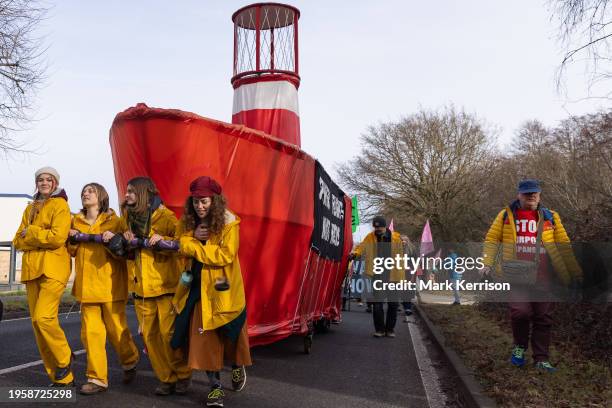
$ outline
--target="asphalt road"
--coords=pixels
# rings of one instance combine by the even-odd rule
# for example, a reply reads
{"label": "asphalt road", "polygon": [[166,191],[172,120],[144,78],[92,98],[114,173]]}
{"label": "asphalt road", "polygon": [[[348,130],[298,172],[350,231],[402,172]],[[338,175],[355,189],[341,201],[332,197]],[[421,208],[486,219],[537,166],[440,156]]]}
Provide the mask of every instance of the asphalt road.
{"label": "asphalt road", "polygon": [[[311,355],[303,354],[302,338],[294,336],[271,345],[252,348],[254,365],[247,370],[247,385],[241,393],[226,392],[225,407],[434,407],[427,395],[435,378],[423,374],[423,358],[417,362],[413,340],[417,325],[403,323],[398,315],[397,338],[373,338],[371,315],[354,306],[353,311],[343,313],[343,323],[331,327],[331,331],[315,335]],[[184,396],[158,397],[152,394],[157,383],[146,356],[141,359],[137,378],[133,384],[126,386],[121,384],[121,370],[113,350],[108,346],[110,384],[108,392],[92,396],[78,396],[76,403],[44,404],[57,406],[122,407],[201,406],[208,390],[208,381],[204,373],[194,372],[192,389]],[[23,367],[40,359],[29,319],[0,321],[0,387],[39,387],[48,385],[49,381],[40,364]],[[80,314],[74,312],[68,316],[62,314],[59,318],[74,352],[83,349],[80,339]],[[85,382],[86,357],[81,351],[73,365],[78,385]],[[137,324],[133,308],[128,308],[128,316],[132,333],[136,333]],[[222,374],[222,381],[228,390],[231,386],[230,374],[227,369]],[[18,403],[19,407],[41,407],[44,403]],[[142,349],[142,341],[137,335],[138,348]],[[428,387],[428,392],[424,386],[424,380]]]}

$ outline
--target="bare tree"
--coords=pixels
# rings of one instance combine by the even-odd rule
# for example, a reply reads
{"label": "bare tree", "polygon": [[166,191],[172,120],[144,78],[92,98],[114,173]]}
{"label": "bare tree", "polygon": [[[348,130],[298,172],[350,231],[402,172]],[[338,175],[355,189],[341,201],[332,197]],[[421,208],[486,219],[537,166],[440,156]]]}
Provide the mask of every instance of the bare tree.
{"label": "bare tree", "polygon": [[551,133],[539,120],[530,120],[524,122],[517,132],[512,145],[514,152],[521,154],[522,153],[528,153],[545,148],[552,142],[551,137]]}
{"label": "bare tree", "polygon": [[[551,0],[553,16],[559,21],[559,37],[566,50],[557,74],[557,85],[560,90],[563,86],[563,78],[568,67],[571,63],[584,60],[589,78],[589,93],[593,85],[612,78],[612,56],[611,52],[612,28],[612,10],[609,6],[609,0]],[[612,95],[612,90],[602,95],[590,96],[609,99]]]}
{"label": "bare tree", "polygon": [[609,239],[612,235],[612,157],[612,112],[602,113],[567,118],[553,129],[545,129],[535,121],[526,122],[519,130],[514,142],[515,150],[506,159],[507,163],[502,173],[494,177],[503,185],[503,179],[538,178],[543,184],[543,203],[559,212],[571,236],[579,240],[600,240]]}
{"label": "bare tree", "polygon": [[612,170],[612,112],[571,117],[563,121],[554,133],[556,150],[560,153],[563,161],[561,177],[553,183],[557,192],[557,198],[559,205],[565,207],[577,237],[584,240],[589,239],[612,239]]}
{"label": "bare tree", "polygon": [[428,218],[442,240],[481,238],[482,230],[487,220],[483,220],[482,205],[486,205],[490,174],[497,164],[491,136],[477,118],[464,112],[458,112],[451,106],[439,112],[423,111],[409,116],[396,123],[386,123],[370,127],[362,137],[362,150],[359,156],[339,168],[339,174],[344,183],[352,190],[360,194],[367,211],[386,213],[411,232],[421,227]]}
{"label": "bare tree", "polygon": [[45,64],[42,58],[44,51],[41,38],[37,36],[36,31],[47,10],[41,5],[40,0],[0,0],[0,151],[5,153],[20,149],[24,146],[15,139],[14,132],[22,129],[33,120],[33,98],[43,78],[45,70]]}

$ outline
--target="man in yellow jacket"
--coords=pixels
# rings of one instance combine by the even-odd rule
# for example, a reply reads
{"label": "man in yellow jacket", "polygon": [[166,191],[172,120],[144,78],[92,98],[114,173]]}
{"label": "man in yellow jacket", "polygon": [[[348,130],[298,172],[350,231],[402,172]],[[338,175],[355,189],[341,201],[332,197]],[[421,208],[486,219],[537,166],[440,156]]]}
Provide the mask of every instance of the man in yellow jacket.
{"label": "man in yellow jacket", "polygon": [[[389,298],[381,291],[376,289],[381,287],[375,281],[380,280],[387,282],[399,282],[405,278],[405,271],[394,264],[393,268],[389,269],[383,268],[382,274],[375,270],[375,261],[377,265],[383,264],[375,258],[390,258],[403,257],[403,245],[400,233],[389,231],[385,218],[377,215],[373,220],[374,231],[370,232],[351,254],[350,259],[357,257],[365,257],[365,275],[373,281],[374,296],[370,299],[373,303],[373,317],[375,329],[373,336],[379,338],[385,336],[395,338],[394,330],[397,318],[398,302]],[[387,303],[387,313],[385,318],[383,307],[383,303]]]}
{"label": "man in yellow jacket", "polygon": [[[573,254],[569,238],[557,213],[540,205],[542,191],[538,180],[526,179],[519,183],[517,200],[499,212],[486,235],[483,254],[485,267],[481,273],[488,275],[493,267],[498,276],[502,274],[502,264],[507,261],[522,260],[534,260],[538,255],[537,281],[540,287],[548,287],[553,278],[550,272],[552,268],[561,283],[568,285],[573,281],[582,281],[582,272]],[[551,336],[552,319],[550,302],[515,302],[509,303],[514,341],[511,363],[519,368],[525,364],[525,352],[529,343],[530,325],[532,326],[531,339],[535,368],[552,373],[555,369],[548,360],[548,352]],[[536,255],[535,250],[540,247],[537,243],[539,234],[541,241],[540,253]]]}

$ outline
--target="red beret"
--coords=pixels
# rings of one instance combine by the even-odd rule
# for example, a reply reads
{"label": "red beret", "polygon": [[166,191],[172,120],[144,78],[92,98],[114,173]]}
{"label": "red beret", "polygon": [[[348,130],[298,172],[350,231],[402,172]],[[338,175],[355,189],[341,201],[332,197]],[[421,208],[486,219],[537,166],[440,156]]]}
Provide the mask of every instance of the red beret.
{"label": "red beret", "polygon": [[201,176],[192,181],[190,185],[190,190],[191,196],[196,197],[210,197],[221,194],[222,190],[221,186],[213,179],[207,176]]}

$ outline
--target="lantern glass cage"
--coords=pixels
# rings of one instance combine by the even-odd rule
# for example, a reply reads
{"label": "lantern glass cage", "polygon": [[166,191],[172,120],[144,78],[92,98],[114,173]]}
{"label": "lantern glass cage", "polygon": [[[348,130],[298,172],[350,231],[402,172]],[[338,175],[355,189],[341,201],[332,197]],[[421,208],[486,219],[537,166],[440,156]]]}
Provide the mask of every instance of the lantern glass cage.
{"label": "lantern glass cage", "polygon": [[234,76],[233,80],[250,75],[259,75],[267,73],[281,73],[298,76],[297,40],[297,23],[299,16],[299,10],[291,6],[272,3],[262,3],[245,7],[237,11],[232,17],[234,24]]}

